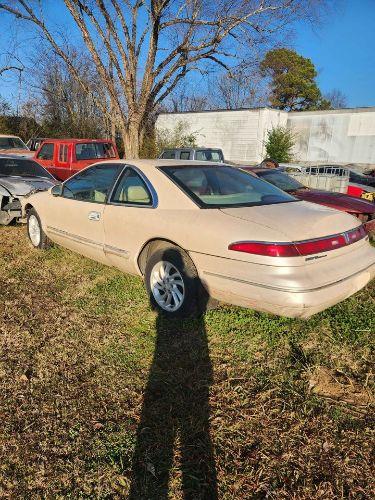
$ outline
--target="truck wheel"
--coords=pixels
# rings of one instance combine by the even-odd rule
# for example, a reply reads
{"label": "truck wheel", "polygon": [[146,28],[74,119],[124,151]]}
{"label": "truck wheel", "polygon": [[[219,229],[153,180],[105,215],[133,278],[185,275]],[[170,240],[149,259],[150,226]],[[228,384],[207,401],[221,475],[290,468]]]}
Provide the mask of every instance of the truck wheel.
{"label": "truck wheel", "polygon": [[168,317],[190,317],[203,312],[205,308],[203,288],[198,276],[197,271],[191,259],[183,250],[176,246],[171,245],[166,247],[157,249],[149,258],[146,265],[145,274],[145,281],[151,304],[154,309]]}
{"label": "truck wheel", "polygon": [[47,249],[51,246],[51,242],[44,232],[42,228],[41,222],[39,216],[34,208],[29,210],[27,217],[27,229],[28,235],[32,245],[36,248],[41,249]]}

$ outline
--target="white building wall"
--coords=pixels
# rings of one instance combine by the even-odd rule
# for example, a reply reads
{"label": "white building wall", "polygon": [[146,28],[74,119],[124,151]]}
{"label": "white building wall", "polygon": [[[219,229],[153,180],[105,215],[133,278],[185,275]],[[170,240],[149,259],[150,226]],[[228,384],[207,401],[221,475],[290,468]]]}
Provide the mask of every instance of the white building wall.
{"label": "white building wall", "polygon": [[232,110],[163,114],[159,115],[156,126],[162,128],[173,129],[181,121],[185,123],[188,131],[197,134],[197,142],[200,147],[222,148],[226,161],[258,163],[264,156],[264,143],[269,129],[279,124],[286,125],[287,117],[286,112],[265,108],[250,110]]}
{"label": "white building wall", "polygon": [[258,163],[265,157],[265,142],[267,138],[267,133],[272,127],[280,125],[288,125],[296,133],[295,161],[314,163],[356,164],[360,166],[375,165],[375,108],[367,108],[306,112],[287,112],[265,108],[258,109],[209,111],[203,112],[160,114],[156,126],[162,128],[168,128],[172,129],[181,121],[185,122],[188,130],[197,134],[197,141],[199,146],[223,149],[226,160],[241,163]]}
{"label": "white building wall", "polygon": [[301,112],[294,112],[288,113],[288,126],[296,133],[295,161],[315,163],[328,163],[345,164],[349,163],[367,165],[375,165],[375,108],[360,108],[329,111]]}

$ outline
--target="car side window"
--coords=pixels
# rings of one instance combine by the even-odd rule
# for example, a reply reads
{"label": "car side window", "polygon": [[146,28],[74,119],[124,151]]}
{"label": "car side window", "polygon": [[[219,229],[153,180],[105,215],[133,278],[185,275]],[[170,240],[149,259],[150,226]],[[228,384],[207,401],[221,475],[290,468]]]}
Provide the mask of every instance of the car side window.
{"label": "car side window", "polygon": [[54,149],[54,144],[52,143],[44,143],[39,153],[38,154],[38,158],[44,160],[51,160],[53,159]]}
{"label": "car side window", "polygon": [[190,152],[188,151],[182,151],[180,154],[180,159],[185,160],[189,160],[190,158]]}
{"label": "car side window", "polygon": [[139,205],[152,206],[152,196],[146,184],[138,173],[133,168],[127,168],[119,182],[114,192],[110,201],[113,203],[135,205]]}
{"label": "car side window", "polygon": [[124,166],[120,164],[106,164],[104,165],[96,165],[85,170],[79,173],[64,183],[62,196],[66,198],[94,203],[105,203],[108,194],[119,173]]}
{"label": "car side window", "polygon": [[165,159],[175,159],[176,156],[175,151],[164,151],[162,155],[162,158]]}

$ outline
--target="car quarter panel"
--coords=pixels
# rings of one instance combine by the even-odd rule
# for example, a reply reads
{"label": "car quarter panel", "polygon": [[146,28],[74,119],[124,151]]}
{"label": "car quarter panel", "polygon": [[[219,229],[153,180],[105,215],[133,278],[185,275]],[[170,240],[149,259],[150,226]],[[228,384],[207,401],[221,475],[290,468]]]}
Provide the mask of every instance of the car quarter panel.
{"label": "car quarter panel", "polygon": [[[261,262],[247,262],[219,257],[195,252],[189,252],[198,269],[202,280],[215,295],[219,283],[223,290],[230,291],[235,283],[241,283],[248,285],[257,286],[265,290],[270,289],[295,293],[308,292],[326,287],[360,273],[369,271],[375,264],[375,249],[370,246],[367,241],[362,240],[343,249],[335,250],[332,258],[327,261],[327,254],[320,254],[319,258],[306,261],[305,257],[297,258],[271,258],[265,259]],[[302,265],[292,266],[294,260],[302,261]],[[269,261],[273,259],[273,263]]]}

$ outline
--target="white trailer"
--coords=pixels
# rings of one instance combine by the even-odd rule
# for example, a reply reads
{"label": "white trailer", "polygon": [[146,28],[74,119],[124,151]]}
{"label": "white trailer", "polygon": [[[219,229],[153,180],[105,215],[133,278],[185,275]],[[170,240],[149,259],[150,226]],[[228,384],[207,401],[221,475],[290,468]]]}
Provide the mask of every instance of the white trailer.
{"label": "white trailer", "polygon": [[292,112],[288,113],[288,125],[296,135],[295,161],[313,164],[325,163],[347,165],[345,164],[366,165],[375,165],[375,108],[358,108],[349,109],[318,111]]}

